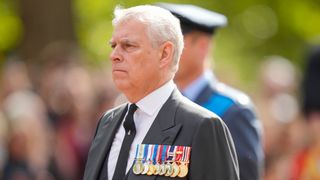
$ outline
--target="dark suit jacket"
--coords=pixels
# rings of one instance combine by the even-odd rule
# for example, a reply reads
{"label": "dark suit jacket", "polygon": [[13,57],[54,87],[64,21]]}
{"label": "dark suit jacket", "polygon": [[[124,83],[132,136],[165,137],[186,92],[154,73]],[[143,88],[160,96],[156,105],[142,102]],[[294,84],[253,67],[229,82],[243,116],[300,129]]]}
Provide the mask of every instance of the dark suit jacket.
{"label": "dark suit jacket", "polygon": [[261,124],[257,118],[254,111],[252,102],[250,100],[245,94],[222,83],[218,82],[213,82],[215,83],[208,82],[207,86],[204,87],[197,98],[195,102],[220,116],[228,127],[232,135],[235,144],[240,170],[240,179],[247,180],[258,180],[262,178],[264,158],[263,148],[261,136]]}
{"label": "dark suit jacket", "polygon": [[[190,160],[188,177],[182,178],[173,178],[162,176],[134,175],[131,168],[127,175],[127,180],[164,180],[168,179],[211,180],[239,180],[239,173],[238,164],[232,139],[228,129],[221,119],[211,112],[195,104],[182,96],[179,91],[175,89],[169,98],[164,104],[143,141],[144,144],[159,144],[192,146]],[[105,159],[108,154],[115,135],[126,111],[126,105],[122,105],[107,112],[101,119],[98,125],[95,136],[90,149],[86,166],[84,180],[97,180]]]}

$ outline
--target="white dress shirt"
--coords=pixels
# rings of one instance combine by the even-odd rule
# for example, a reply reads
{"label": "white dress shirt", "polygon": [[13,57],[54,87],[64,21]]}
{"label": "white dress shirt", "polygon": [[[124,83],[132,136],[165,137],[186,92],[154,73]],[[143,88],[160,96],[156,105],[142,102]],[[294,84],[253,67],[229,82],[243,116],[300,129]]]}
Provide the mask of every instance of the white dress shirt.
{"label": "white dress shirt", "polygon": [[[136,134],[131,146],[130,151],[129,157],[127,165],[126,172],[130,169],[133,163],[135,156],[135,151],[137,144],[141,144],[143,140],[163,105],[167,100],[173,91],[176,86],[175,85],[172,79],[165,84],[156,90],[146,96],[135,104],[139,107],[134,114],[134,120],[136,128]],[[121,125],[116,134],[112,144],[108,159],[108,180],[112,180],[118,158],[122,143],[124,139],[125,134],[125,130],[123,124],[125,117],[124,118]]]}

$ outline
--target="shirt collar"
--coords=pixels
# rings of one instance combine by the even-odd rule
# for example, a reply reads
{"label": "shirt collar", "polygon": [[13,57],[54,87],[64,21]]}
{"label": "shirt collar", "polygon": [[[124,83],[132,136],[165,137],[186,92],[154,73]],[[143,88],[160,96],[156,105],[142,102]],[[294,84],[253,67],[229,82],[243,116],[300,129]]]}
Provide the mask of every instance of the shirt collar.
{"label": "shirt collar", "polygon": [[176,86],[173,81],[174,80],[170,80],[159,88],[152,92],[136,103],[140,110],[147,114],[151,116],[158,110],[160,109],[167,100]]}

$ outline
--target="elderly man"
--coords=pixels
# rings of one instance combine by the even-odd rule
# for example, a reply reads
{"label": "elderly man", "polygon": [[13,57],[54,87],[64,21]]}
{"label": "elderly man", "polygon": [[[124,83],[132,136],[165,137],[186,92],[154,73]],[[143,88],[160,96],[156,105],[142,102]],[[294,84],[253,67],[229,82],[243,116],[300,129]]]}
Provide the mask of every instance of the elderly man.
{"label": "elderly man", "polygon": [[112,64],[112,74],[115,85],[127,98],[129,102],[106,112],[100,120],[90,150],[85,171],[84,179],[89,180],[103,179],[116,180],[186,179],[193,180],[239,180],[238,164],[232,139],[228,129],[221,119],[212,113],[184,98],[179,92],[173,82],[173,78],[178,67],[179,60],[183,47],[183,38],[179,22],[170,12],[159,7],[145,5],[124,9],[116,8],[113,22],[114,30],[110,43],[113,50],[110,56]]}
{"label": "elderly man", "polygon": [[264,156],[261,135],[261,126],[260,122],[256,117],[253,106],[247,95],[220,82],[216,79],[213,73],[207,65],[208,63],[207,59],[211,48],[213,36],[216,29],[223,26],[228,22],[224,15],[192,5],[164,3],[159,3],[158,6],[167,9],[180,19],[182,29],[184,36],[185,48],[182,54],[179,69],[175,77],[175,81],[178,87],[186,97],[220,116],[229,128],[233,138],[235,145],[239,162],[240,172],[240,179],[247,180],[257,180],[261,178],[263,167]]}

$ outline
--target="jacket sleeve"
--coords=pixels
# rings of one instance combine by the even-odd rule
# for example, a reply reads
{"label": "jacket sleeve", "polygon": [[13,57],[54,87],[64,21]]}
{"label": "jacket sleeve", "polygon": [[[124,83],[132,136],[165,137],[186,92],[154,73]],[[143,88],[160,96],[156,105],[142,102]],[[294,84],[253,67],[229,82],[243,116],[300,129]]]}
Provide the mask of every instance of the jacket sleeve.
{"label": "jacket sleeve", "polygon": [[246,180],[257,180],[261,179],[264,158],[263,151],[261,136],[261,125],[259,121],[256,117],[252,110],[248,108],[234,106],[234,107],[230,108],[226,114],[223,118],[231,133],[236,147],[237,155],[239,161],[240,171],[240,178]]}
{"label": "jacket sleeve", "polygon": [[198,127],[194,127],[196,128],[192,144],[192,150],[191,150],[189,179],[192,180],[239,180],[239,171],[238,162],[232,138],[229,131],[227,127],[222,120],[218,119],[208,119],[203,119]]}

